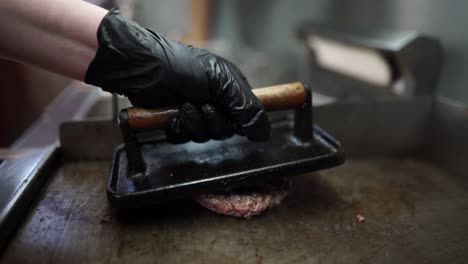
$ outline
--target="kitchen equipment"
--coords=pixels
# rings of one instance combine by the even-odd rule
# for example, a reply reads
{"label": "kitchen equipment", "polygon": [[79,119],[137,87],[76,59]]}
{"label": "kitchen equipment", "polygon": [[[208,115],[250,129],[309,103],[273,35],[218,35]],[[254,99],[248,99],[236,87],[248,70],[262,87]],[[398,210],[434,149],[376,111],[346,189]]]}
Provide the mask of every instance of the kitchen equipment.
{"label": "kitchen equipment", "polygon": [[[468,167],[465,162],[468,155],[468,106],[440,97],[420,97],[416,98],[381,98],[375,101],[336,102],[328,105],[314,106],[314,122],[338,138],[346,148],[346,163],[333,169],[299,175],[291,178],[292,184],[289,194],[282,204],[263,215],[246,221],[217,215],[187,199],[179,200],[139,209],[114,211],[109,206],[105,190],[110,160],[78,160],[66,158],[58,145],[23,160],[6,160],[0,166],[3,183],[0,201],[11,201],[2,208],[4,218],[0,219],[0,241],[5,242],[8,234],[13,234],[1,250],[0,263],[22,263],[145,262],[182,263],[239,262],[289,263],[321,261],[325,263],[348,262],[387,263],[389,259],[399,263],[464,263],[468,255],[467,229],[468,215]],[[47,138],[57,143],[58,124],[50,124],[57,119],[42,118],[21,141],[21,148],[30,148]],[[65,113],[71,103],[81,102],[78,96],[88,92],[81,86],[68,93],[58,103],[48,108],[48,117]],[[85,116],[111,116],[110,108],[99,107],[99,111],[85,112]],[[8,200],[11,185],[20,188],[14,200]],[[96,104],[110,106],[110,96],[104,102],[100,100]],[[358,222],[357,213],[366,218],[364,222]],[[33,195],[33,187],[40,190],[39,195]],[[24,195],[28,195],[32,202],[25,202]]]}
{"label": "kitchen equipment", "polygon": [[297,82],[253,90],[267,111],[291,109],[295,109],[293,116],[289,115],[272,123],[272,131],[270,139],[266,142],[251,142],[239,135],[223,141],[211,141],[202,144],[192,143],[174,145],[169,143],[161,136],[147,140],[139,140],[137,132],[164,128],[171,117],[177,114],[177,107],[154,110],[135,108],[122,109],[119,116],[124,144],[116,149],[111,166],[107,187],[109,201],[116,207],[139,207],[174,199],[186,197],[202,191],[214,191],[247,185],[273,177],[289,176],[333,167],[344,163],[344,153],[340,143],[319,127],[313,125],[311,97],[310,91],[301,83]]}
{"label": "kitchen equipment", "polygon": [[315,91],[343,99],[371,99],[398,96],[408,97],[434,94],[436,89],[443,61],[443,52],[441,43],[437,38],[415,31],[393,30],[375,28],[367,29],[305,22],[298,29],[298,37],[305,44],[308,61],[308,78],[314,81]]}

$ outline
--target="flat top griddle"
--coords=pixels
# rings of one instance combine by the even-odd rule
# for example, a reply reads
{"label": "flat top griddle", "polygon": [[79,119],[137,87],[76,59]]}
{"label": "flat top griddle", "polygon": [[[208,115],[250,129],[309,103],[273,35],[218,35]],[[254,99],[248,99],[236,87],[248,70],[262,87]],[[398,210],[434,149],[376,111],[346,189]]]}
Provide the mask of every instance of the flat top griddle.
{"label": "flat top griddle", "polygon": [[[356,158],[348,159],[347,163],[334,169],[300,175],[292,178],[292,186],[288,196],[281,205],[270,210],[265,214],[248,220],[238,219],[218,215],[199,206],[190,200],[181,200],[131,211],[114,211],[109,207],[104,190],[108,167],[108,162],[65,163],[54,172],[49,183],[0,259],[0,263],[143,263],[285,263],[309,263],[314,260],[324,263],[465,263],[467,251],[468,193],[449,172],[426,160],[413,157]],[[364,222],[357,221],[356,213],[367,217]]]}
{"label": "flat top griddle", "polygon": [[[414,98],[369,102],[345,102],[314,108],[316,122],[344,142],[348,157],[347,163],[334,169],[293,176],[293,185],[289,195],[282,205],[248,221],[218,215],[198,206],[190,200],[180,200],[146,208],[115,212],[109,206],[105,192],[110,160],[99,162],[72,162],[57,152],[54,166],[43,167],[37,175],[48,182],[29,208],[27,215],[20,215],[21,225],[12,238],[1,250],[0,263],[152,263],[156,262],[169,263],[273,263],[308,263],[312,262],[333,263],[465,263],[468,256],[467,228],[468,216],[468,168],[465,161],[468,156],[468,112],[465,106],[438,98]],[[365,216],[366,220],[360,223],[356,220],[356,213]]]}

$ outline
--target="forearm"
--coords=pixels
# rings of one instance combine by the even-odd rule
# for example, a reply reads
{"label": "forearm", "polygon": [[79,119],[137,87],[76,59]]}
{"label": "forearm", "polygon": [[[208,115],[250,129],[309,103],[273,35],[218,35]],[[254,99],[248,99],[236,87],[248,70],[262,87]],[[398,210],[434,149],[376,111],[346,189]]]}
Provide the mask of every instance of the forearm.
{"label": "forearm", "polygon": [[96,34],[101,20],[108,11],[80,0],[0,0],[0,33],[2,37],[0,44],[0,56],[34,65],[79,80],[83,80],[89,64],[94,57],[98,46]]}

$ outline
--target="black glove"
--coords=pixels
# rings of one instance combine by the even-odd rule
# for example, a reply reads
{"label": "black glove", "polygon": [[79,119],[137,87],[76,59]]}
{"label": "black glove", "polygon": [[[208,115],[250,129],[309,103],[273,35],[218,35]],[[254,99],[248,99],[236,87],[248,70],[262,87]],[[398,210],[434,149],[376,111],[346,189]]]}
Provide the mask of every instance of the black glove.
{"label": "black glove", "polygon": [[186,45],[179,42],[167,39],[163,36],[126,19],[116,10],[111,10],[104,18],[98,29],[98,50],[86,73],[85,82],[102,88],[106,91],[127,96],[133,105],[147,108],[151,108],[181,104],[180,114],[171,120],[167,132],[168,138],[174,142],[180,143],[190,141],[202,142],[211,138],[222,139],[231,136],[235,133],[246,136],[251,140],[267,140],[270,132],[270,124],[262,106],[253,93],[246,79],[234,64],[205,50]]}

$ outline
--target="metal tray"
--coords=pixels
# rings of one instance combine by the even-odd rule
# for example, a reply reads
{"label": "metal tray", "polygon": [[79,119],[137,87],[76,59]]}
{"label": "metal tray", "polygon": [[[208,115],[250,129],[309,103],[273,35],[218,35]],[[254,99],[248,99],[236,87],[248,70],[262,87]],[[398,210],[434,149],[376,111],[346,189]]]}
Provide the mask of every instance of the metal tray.
{"label": "metal tray", "polygon": [[284,121],[273,125],[271,139],[267,142],[250,142],[245,138],[238,136],[222,141],[211,141],[202,144],[190,143],[179,145],[175,145],[162,141],[143,144],[141,148],[142,155],[147,167],[145,176],[137,178],[128,177],[126,152],[123,144],[116,149],[111,167],[107,185],[107,192],[108,198],[112,205],[119,208],[134,207],[140,207],[175,199],[186,197],[198,192],[221,190],[255,183],[272,177],[297,175],[302,173],[316,171],[337,166],[344,162],[344,152],[339,142],[318,126],[314,126],[314,140],[305,144],[296,141],[292,134],[292,121]]}

